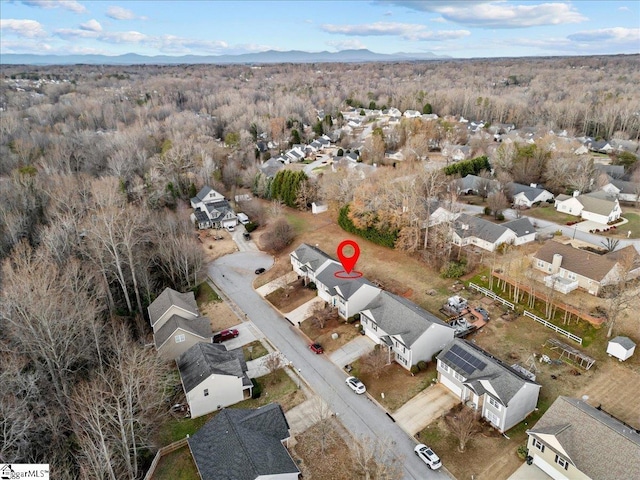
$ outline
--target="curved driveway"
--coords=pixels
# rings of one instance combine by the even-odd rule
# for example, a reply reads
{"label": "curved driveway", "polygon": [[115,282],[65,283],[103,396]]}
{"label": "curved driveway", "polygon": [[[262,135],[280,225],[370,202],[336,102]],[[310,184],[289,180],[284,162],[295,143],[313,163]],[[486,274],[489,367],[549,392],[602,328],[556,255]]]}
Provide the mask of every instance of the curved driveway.
{"label": "curved driveway", "polygon": [[323,355],[315,355],[309,349],[302,335],[253,290],[252,283],[255,278],[254,270],[260,267],[269,268],[273,262],[271,256],[258,252],[238,252],[218,259],[208,266],[208,274],[218,287],[229,297],[300,372],[307,383],[325,401],[347,429],[355,438],[367,436],[390,443],[394,453],[404,466],[404,479],[422,480],[426,479],[449,478],[444,469],[433,472],[413,454],[413,449],[416,444],[387,414],[365,395],[355,395],[345,384],[346,375]]}

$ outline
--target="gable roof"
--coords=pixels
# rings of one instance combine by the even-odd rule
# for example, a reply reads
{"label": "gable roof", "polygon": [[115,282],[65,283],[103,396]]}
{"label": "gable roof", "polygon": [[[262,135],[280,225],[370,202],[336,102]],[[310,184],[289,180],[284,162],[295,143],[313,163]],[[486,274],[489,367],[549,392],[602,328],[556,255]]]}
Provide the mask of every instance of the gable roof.
{"label": "gable roof", "polygon": [[513,196],[522,193],[528,200],[533,201],[540,195],[546,192],[546,190],[539,188],[513,182],[508,184],[508,187]]}
{"label": "gable roof", "polygon": [[272,476],[290,473],[298,473],[299,470],[281,441],[289,438],[289,426],[280,404],[273,403],[254,410],[244,409],[224,409],[187,440],[201,479],[234,480],[253,480],[260,476]]}
{"label": "gable roof", "polygon": [[247,367],[242,349],[240,348],[228,351],[224,345],[218,344],[200,342],[190,348],[177,359],[177,363],[185,392],[189,392],[206,379],[214,374],[235,376],[240,378],[244,377]]}
{"label": "gable roof", "polygon": [[593,192],[596,194],[590,194],[580,195],[576,197],[579,202],[583,205],[583,208],[589,212],[591,212],[602,215],[608,216],[611,212],[615,206],[615,201],[604,199],[606,198],[598,198],[597,192]]}
{"label": "gable roof", "polygon": [[629,246],[619,250],[602,255],[597,254],[553,241],[548,241],[534,254],[534,258],[539,259],[551,264],[555,253],[562,255],[562,262],[560,267],[566,270],[599,282],[606,276],[625,255],[632,254],[637,261],[638,255],[633,246]]}
{"label": "gable roof", "polygon": [[200,202],[198,201],[203,201],[207,196],[213,190],[209,185],[205,186],[197,193],[195,197],[190,200],[194,201],[195,200],[194,204]]}
{"label": "gable roof", "polygon": [[318,248],[305,243],[303,243],[290,254],[295,258],[303,265],[308,265],[313,271],[317,271],[318,268],[328,260],[334,260],[324,252]]}
{"label": "gable roof", "polygon": [[369,314],[380,328],[389,335],[393,335],[399,337],[406,346],[411,347],[416,340],[429,328],[434,324],[454,329],[433,315],[412,302],[402,297],[390,293],[382,290],[367,306],[362,312],[369,312]]}
{"label": "gable roof", "polygon": [[436,358],[446,364],[453,370],[463,376],[467,380],[463,383],[480,395],[488,393],[493,397],[498,399],[503,405],[508,406],[510,400],[527,384],[540,386],[479,347],[457,337],[446,346],[444,350]]}
{"label": "gable roof", "polygon": [[158,331],[154,333],[154,340],[156,348],[160,348],[165,342],[169,338],[179,329],[191,333],[200,337],[204,340],[210,339],[212,335],[210,320],[205,317],[200,317],[193,319],[186,319],[177,315],[172,315]]}
{"label": "gable roof", "polygon": [[590,478],[601,480],[616,480],[624,478],[640,478],[640,430],[635,430],[614,417],[578,399],[560,396],[544,414],[528,434],[540,440]]}
{"label": "gable roof", "polygon": [[610,342],[608,343],[615,343],[627,350],[629,350],[635,347],[636,345],[631,339],[625,336],[618,336],[608,341]]}
{"label": "gable roof", "polygon": [[[491,243],[493,243],[499,239],[508,229],[503,225],[499,225],[484,219],[466,214],[463,213],[459,215],[454,224],[454,228],[456,232],[461,238],[470,237],[476,237]],[[464,229],[463,226],[469,227]]]}
{"label": "gable roof", "polygon": [[172,305],[180,308],[195,315],[199,315],[199,313],[194,293],[190,292],[181,293],[168,287],[148,306],[148,311],[152,327],[157,321]]}
{"label": "gable roof", "polygon": [[521,218],[510,221],[502,224],[503,227],[507,228],[513,232],[518,238],[532,233],[535,233],[535,229],[528,217],[521,217]]}
{"label": "gable roof", "polygon": [[206,208],[210,217],[212,221],[219,221],[223,219],[228,213],[234,213],[232,208],[229,202],[225,199],[217,200],[206,204]]}

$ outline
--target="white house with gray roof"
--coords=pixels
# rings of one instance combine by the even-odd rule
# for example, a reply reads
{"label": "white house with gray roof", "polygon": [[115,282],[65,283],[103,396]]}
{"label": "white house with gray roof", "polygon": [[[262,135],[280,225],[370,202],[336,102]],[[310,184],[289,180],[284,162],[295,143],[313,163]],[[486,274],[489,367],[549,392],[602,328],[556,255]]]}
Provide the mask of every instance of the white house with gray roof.
{"label": "white house with gray roof", "polygon": [[438,381],[473,408],[480,411],[482,416],[501,432],[508,430],[526,418],[536,407],[541,386],[502,362],[486,351],[462,339],[454,339],[437,356]]}
{"label": "white house with gray roof", "polygon": [[212,343],[198,343],[181,355],[177,360],[177,364],[186,398],[190,408],[191,418],[195,418],[239,402],[251,396],[252,383],[246,374],[247,368],[242,348],[235,349],[228,351],[224,345]]}
{"label": "white house with gray roof", "polygon": [[640,478],[640,430],[621,421],[600,408],[596,408],[581,400],[560,396],[528,432],[528,455],[534,464],[552,478],[558,480],[607,480],[636,479]]}
{"label": "white house with gray roof", "polygon": [[280,404],[273,403],[256,409],[224,409],[188,439],[188,445],[200,476],[201,480],[298,480],[300,472],[285,446],[290,436],[290,427]]}
{"label": "white house with gray roof", "polygon": [[212,332],[209,318],[201,317],[195,299],[194,292],[181,293],[170,288],[166,288],[148,307],[149,321],[153,330],[154,343],[159,356],[167,360],[174,360],[194,345],[200,342],[211,342]]}
{"label": "white house with gray roof", "polygon": [[320,249],[305,243],[303,243],[290,254],[290,259],[293,269],[298,275],[300,277],[305,279],[305,282],[316,282],[316,273],[323,264],[328,261],[338,263]]}
{"label": "white house with gray roof", "polygon": [[555,207],[557,211],[575,216],[580,217],[584,220],[590,220],[605,225],[620,218],[622,212],[617,198],[607,198],[608,194],[602,191],[581,195],[575,191],[573,196],[563,195],[558,195],[555,200]]}
{"label": "white house with gray roof", "polygon": [[512,182],[508,184],[509,191],[512,196],[514,205],[518,206],[531,207],[536,203],[543,202],[554,199],[554,195],[550,192],[544,189],[532,186]]}
{"label": "white house with gray roof", "polygon": [[389,350],[390,360],[394,360],[408,370],[420,361],[431,361],[434,354],[443,349],[454,337],[455,329],[428,312],[406,299],[385,291],[381,291],[360,313],[360,321],[366,335],[379,344],[385,345]]}
{"label": "white house with gray roof", "polygon": [[525,217],[501,224],[497,224],[479,217],[472,216],[467,214],[460,214],[453,225],[451,235],[451,240],[454,245],[461,247],[472,245],[491,252],[495,250],[500,244],[507,243],[515,245],[521,245],[535,240],[535,229],[528,218]]}
{"label": "white house with gray roof", "polygon": [[367,306],[382,290],[375,286],[365,278],[345,278],[337,277],[336,273],[345,271],[341,264],[332,260],[328,260],[319,268],[315,275],[315,280],[318,294],[325,302],[338,309],[338,313],[342,318],[347,319]]}
{"label": "white house with gray roof", "polygon": [[237,218],[229,203],[222,194],[214,190],[208,186],[204,186],[197,195],[190,200],[191,205],[194,210],[191,219],[199,229],[216,228],[224,228],[237,225]]}

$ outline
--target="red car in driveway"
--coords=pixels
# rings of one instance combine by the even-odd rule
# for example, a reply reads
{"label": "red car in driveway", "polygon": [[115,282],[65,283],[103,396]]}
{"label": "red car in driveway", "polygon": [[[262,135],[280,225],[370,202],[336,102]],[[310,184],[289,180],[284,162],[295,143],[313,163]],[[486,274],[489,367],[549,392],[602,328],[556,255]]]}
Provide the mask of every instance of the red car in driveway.
{"label": "red car in driveway", "polygon": [[237,329],[227,329],[218,333],[213,336],[213,343],[219,343],[235,338],[239,335],[239,333]]}
{"label": "red car in driveway", "polygon": [[314,353],[318,354],[322,354],[324,351],[323,347],[318,343],[313,343],[309,345],[309,347]]}

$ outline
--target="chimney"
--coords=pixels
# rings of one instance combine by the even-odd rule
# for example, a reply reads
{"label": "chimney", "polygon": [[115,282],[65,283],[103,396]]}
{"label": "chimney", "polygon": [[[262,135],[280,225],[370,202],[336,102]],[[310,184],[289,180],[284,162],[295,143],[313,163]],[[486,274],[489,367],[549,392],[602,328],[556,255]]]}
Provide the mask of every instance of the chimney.
{"label": "chimney", "polygon": [[561,265],[562,261],[563,258],[561,254],[555,254],[553,255],[552,266],[552,274],[558,273],[559,270]]}

